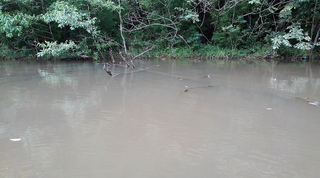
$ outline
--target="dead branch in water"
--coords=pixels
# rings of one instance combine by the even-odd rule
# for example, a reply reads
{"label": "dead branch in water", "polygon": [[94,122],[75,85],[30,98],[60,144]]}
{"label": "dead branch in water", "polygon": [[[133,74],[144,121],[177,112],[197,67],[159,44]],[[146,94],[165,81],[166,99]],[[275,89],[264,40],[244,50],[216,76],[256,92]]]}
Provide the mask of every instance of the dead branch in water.
{"label": "dead branch in water", "polygon": [[[106,68],[106,64],[104,64],[103,69],[111,76],[125,75],[137,72],[144,71],[147,69],[138,68],[134,71],[124,72],[126,73],[115,74],[111,72],[111,71]],[[124,67],[127,67],[122,65],[117,64],[116,65]]]}
{"label": "dead branch in water", "polygon": [[103,67],[103,68],[106,72],[107,73],[111,76],[116,76],[118,74],[114,74],[109,70],[107,69],[105,63]]}
{"label": "dead branch in water", "polygon": [[136,68],[134,64],[132,59],[130,60],[133,68]]}
{"label": "dead branch in water", "polygon": [[115,64],[115,60],[113,54],[112,53],[112,49],[110,47],[109,53],[112,60],[113,64]]}
{"label": "dead branch in water", "polygon": [[128,68],[129,67],[130,67],[129,63],[127,61],[124,56],[123,56],[121,52],[119,52],[119,54],[123,61],[125,61],[125,62]]}
{"label": "dead branch in water", "polygon": [[135,59],[140,56],[149,51],[153,48],[153,46],[143,52],[139,54],[132,58]]}
{"label": "dead branch in water", "polygon": [[316,106],[320,106],[320,103],[317,101],[311,102],[313,101],[308,98],[305,98],[297,96],[289,95],[285,94],[286,96],[293,97],[293,98],[302,100],[307,102],[308,104]]}
{"label": "dead branch in water", "polygon": [[192,89],[201,88],[207,88],[215,86],[212,84],[209,85],[205,86],[200,86],[192,87],[188,88],[188,87],[184,90],[180,92],[180,95],[183,93],[187,92]]}
{"label": "dead branch in water", "polygon": [[[307,102],[308,104],[316,106],[320,106],[320,103],[317,101],[312,102],[309,98],[305,98],[297,96],[293,96],[294,98],[299,99],[300,99]],[[288,96],[290,96],[289,94]]]}

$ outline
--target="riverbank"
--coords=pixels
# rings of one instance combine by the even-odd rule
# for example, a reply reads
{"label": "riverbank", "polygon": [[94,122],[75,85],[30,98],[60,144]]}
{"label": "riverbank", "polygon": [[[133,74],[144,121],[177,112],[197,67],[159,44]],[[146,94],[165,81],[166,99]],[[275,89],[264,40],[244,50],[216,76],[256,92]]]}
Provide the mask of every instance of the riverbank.
{"label": "riverbank", "polygon": [[[221,48],[214,46],[205,45],[198,49],[193,49],[184,47],[180,48],[168,49],[159,49],[151,50],[145,53],[141,50],[134,49],[130,50],[130,57],[125,57],[128,59],[158,59],[162,60],[171,59],[182,59],[205,60],[211,60],[215,59],[220,60],[250,60],[269,61],[271,60],[285,62],[308,62],[309,60],[306,51],[298,50],[289,50],[285,48],[282,51],[275,54],[270,47],[261,47],[256,50],[242,49],[229,49]],[[7,55],[0,56],[0,60],[64,60],[81,60],[112,61],[112,58],[117,61],[122,61],[122,57],[119,55],[118,51],[114,51],[112,54],[104,52],[105,56],[93,57],[95,55],[85,55],[70,57],[71,56],[65,57],[45,57],[37,58],[36,54],[32,55],[24,55],[20,53],[15,53],[13,52]],[[312,62],[320,62],[320,55],[319,50],[315,50]]]}

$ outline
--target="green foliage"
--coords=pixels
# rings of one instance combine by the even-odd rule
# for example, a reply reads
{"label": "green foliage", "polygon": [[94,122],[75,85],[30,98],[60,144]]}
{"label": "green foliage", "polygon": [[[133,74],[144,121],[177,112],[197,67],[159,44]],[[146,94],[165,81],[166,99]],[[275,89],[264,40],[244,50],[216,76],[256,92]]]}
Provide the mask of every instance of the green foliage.
{"label": "green foliage", "polygon": [[301,60],[305,60],[308,54],[307,51],[290,47],[289,46],[281,45],[279,48],[279,49],[277,53],[279,55],[280,59],[285,60],[292,60],[290,61],[298,59]]}
{"label": "green foliage", "polygon": [[34,15],[30,15],[21,13],[19,13],[12,15],[9,13],[4,13],[0,11],[0,33],[4,33],[6,37],[11,38],[15,36],[21,36],[23,32],[24,29],[29,27],[32,24],[34,20],[38,20],[37,19]]}
{"label": "green foliage", "polygon": [[121,8],[119,6],[115,5],[115,3],[109,0],[105,1],[106,0],[86,0],[88,4],[89,2],[91,6],[101,8],[107,8],[113,10],[113,11],[119,9],[117,8]]}
{"label": "green foliage", "polygon": [[[27,4],[33,2],[33,0],[15,0],[16,3],[18,3],[18,2],[22,4]],[[12,2],[12,0],[2,0],[3,3],[8,3]]]}
{"label": "green foliage", "polygon": [[61,27],[69,26],[70,30],[74,30],[77,28],[84,28],[89,33],[97,33],[96,30],[95,24],[96,18],[90,18],[89,13],[85,12],[79,12],[77,8],[67,2],[63,1],[59,1],[51,5],[50,9],[47,13],[42,16],[42,19],[47,23],[54,22],[58,23],[58,27],[63,28]]}
{"label": "green foliage", "polygon": [[[40,57],[68,57],[86,55],[97,59],[107,57],[111,48],[116,52],[123,50],[125,41],[129,51],[135,55],[140,53],[152,47],[152,51],[145,54],[181,56],[205,55],[218,58],[231,57],[241,57],[258,53],[262,55],[289,55],[306,56],[307,50],[311,51],[320,45],[317,33],[320,28],[320,2],[311,0],[266,1],[258,0],[219,1],[203,0],[199,1],[193,0],[172,0],[168,1],[160,0],[119,1],[101,0],[43,0],[39,1],[29,0],[0,0],[0,24],[1,56],[12,54],[19,55],[32,55]],[[120,32],[120,20],[124,29]]]}
{"label": "green foliage", "polygon": [[[257,35],[258,31],[254,27],[255,25],[250,24],[246,19],[245,21],[243,14],[247,14],[248,11],[254,11],[256,7],[254,3],[259,3],[259,1],[250,2],[254,5],[252,5],[248,2],[244,1],[242,2],[240,1],[238,5],[232,9],[226,9],[221,12],[217,13],[218,12],[211,13],[219,22],[215,28],[216,29],[212,38],[213,43],[218,46],[223,48],[238,49],[244,48],[248,48],[256,42]],[[250,16],[250,19],[254,20],[255,18],[254,16]],[[225,14],[220,17],[221,13]],[[234,10],[238,8],[240,10]]]}
{"label": "green foliage", "polygon": [[[66,40],[66,42],[57,45],[57,41],[41,43],[40,42],[38,46],[43,49],[37,53],[37,56],[54,56],[56,57],[65,56],[69,53],[74,56],[81,55],[76,52],[80,49],[80,46],[85,46],[85,50],[82,50],[81,53],[87,55],[91,55],[95,58],[97,58],[97,53],[92,53],[91,49],[95,49],[101,52],[101,50],[105,50],[109,47],[115,44],[109,40],[106,41],[106,36],[101,34],[99,28],[104,31],[103,33],[112,31],[115,25],[107,22],[112,22],[105,16],[108,12],[111,16],[113,14],[109,12],[118,8],[118,6],[115,6],[113,2],[109,1],[94,0],[94,1],[83,0],[75,1],[58,1],[52,4],[47,10],[48,10],[45,14],[41,16],[41,19],[48,24],[52,23],[57,24],[58,28],[62,29],[60,38],[64,38],[58,41]],[[87,3],[86,5],[91,7],[94,10],[90,11],[82,9],[80,9],[84,7],[82,3]],[[79,37],[79,32],[83,38],[81,40]],[[67,31],[67,35],[65,35],[64,31]],[[82,33],[84,29],[86,33]],[[96,16],[98,17],[91,17]]]}
{"label": "green foliage", "polygon": [[57,42],[47,42],[47,41],[44,43],[38,44],[42,49],[42,51],[37,53],[37,56],[40,57],[48,56],[51,57],[59,57],[63,58],[68,57],[73,57],[77,56],[77,53],[75,52],[79,51],[79,47],[72,41],[67,41],[64,43],[57,44]]}
{"label": "green foliage", "polygon": [[199,15],[195,12],[189,9],[185,9],[180,7],[175,7],[174,9],[180,12],[182,12],[182,14],[178,17],[180,18],[189,21],[187,20],[192,20],[193,23],[198,22],[199,22]]}
{"label": "green foliage", "polygon": [[[298,51],[298,52],[302,50],[307,51],[312,51],[315,46],[319,46],[320,44],[315,34],[316,30],[320,29],[320,25],[318,22],[320,19],[319,11],[320,9],[320,4],[315,1],[307,0],[295,0],[283,6],[285,7],[280,11],[279,18],[279,24],[290,24],[285,29],[276,35],[272,38],[273,48],[281,55],[280,47],[282,44],[288,47],[294,48],[299,50],[293,50],[291,51]],[[298,54],[295,52],[294,55]]]}
{"label": "green foliage", "polygon": [[[289,32],[284,34],[285,35],[279,35],[274,38],[272,38],[273,45],[273,49],[279,49],[280,45],[283,44],[286,46],[291,47],[302,50],[310,50],[312,46],[311,45],[309,42],[311,39],[308,35],[307,33],[303,33],[303,29],[301,29],[300,24],[301,23],[295,23],[286,28],[290,31]],[[296,44],[292,45],[289,40],[293,40],[291,39],[295,39],[297,40]]]}
{"label": "green foliage", "polygon": [[183,47],[176,47],[178,48],[174,48],[171,52],[171,56],[180,57],[190,57],[188,56],[193,55],[193,50],[189,48]]}

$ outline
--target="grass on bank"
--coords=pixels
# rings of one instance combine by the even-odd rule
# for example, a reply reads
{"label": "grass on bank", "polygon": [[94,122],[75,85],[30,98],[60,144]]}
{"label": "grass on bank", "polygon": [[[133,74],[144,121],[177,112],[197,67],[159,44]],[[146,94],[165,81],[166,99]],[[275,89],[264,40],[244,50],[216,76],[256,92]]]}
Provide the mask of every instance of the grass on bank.
{"label": "grass on bank", "polygon": [[[254,49],[233,49],[221,48],[217,46],[209,45],[202,45],[197,47],[197,49],[193,49],[189,47],[177,47],[172,49],[168,48],[164,49],[159,47],[156,47],[140,56],[140,58],[179,58],[202,59],[220,59],[224,60],[249,59],[253,60],[258,59],[269,59],[274,58],[279,61],[298,61],[302,62],[307,60],[308,52],[306,51],[290,48],[285,46],[281,46],[277,53],[273,57],[273,52],[270,46],[257,47]],[[0,59],[4,60],[11,59],[38,59],[35,54],[30,51],[24,49],[18,50],[11,50],[8,46],[1,44],[0,47]],[[320,61],[320,48],[314,49],[314,62]],[[131,56],[135,56],[143,52],[143,50],[135,49],[130,49]],[[113,53],[115,58],[121,59],[117,52],[115,50]],[[106,56],[102,58],[106,59],[110,58],[109,52],[105,52]],[[97,59],[97,57],[92,57],[88,57],[92,59]],[[78,58],[74,58],[75,61],[82,57]],[[49,58],[52,59],[58,59],[56,58]],[[40,59],[46,59],[45,57]]]}
{"label": "grass on bank", "polygon": [[196,50],[190,49],[192,48],[183,47],[179,47],[172,49],[158,49],[151,51],[148,53],[149,57],[168,58],[196,58],[217,59],[239,59],[243,58],[254,57],[258,58],[270,56],[270,49],[266,48],[262,48],[262,49],[256,51],[252,51],[243,49],[231,49],[221,48],[217,46],[207,45],[203,45],[202,47]]}
{"label": "grass on bank", "polygon": [[[287,62],[301,61],[299,62],[307,61],[308,57],[308,51],[301,50],[288,47],[282,45],[279,50],[275,54],[271,46],[267,46],[257,47],[254,49],[235,49],[221,48],[217,46],[208,45],[204,45],[196,50],[192,50],[191,48],[182,47],[178,47],[173,49],[157,49],[149,52],[147,57],[160,58],[192,58],[215,59],[221,59],[225,60],[234,59],[253,59],[251,60],[260,59],[269,59],[273,58],[279,61],[289,61]],[[314,62],[320,60],[320,49],[315,49],[313,54]]]}

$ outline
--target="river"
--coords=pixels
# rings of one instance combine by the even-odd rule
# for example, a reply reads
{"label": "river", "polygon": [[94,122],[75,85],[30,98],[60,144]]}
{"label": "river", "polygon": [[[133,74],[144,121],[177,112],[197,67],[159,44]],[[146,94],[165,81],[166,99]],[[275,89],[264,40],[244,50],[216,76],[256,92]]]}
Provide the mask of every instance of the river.
{"label": "river", "polygon": [[[311,105],[313,101],[320,101],[320,66],[307,64],[285,64],[261,62],[199,60],[141,60],[135,62],[136,69],[126,68],[121,65],[109,66],[107,69],[118,75],[110,76],[103,70],[103,65],[95,62],[66,62],[52,61],[34,62],[12,61],[0,62],[0,178],[55,178],[59,177],[74,178],[103,178],[107,177],[118,178],[192,178],[197,177],[242,178],[317,178],[320,174],[320,107]],[[303,98],[309,98],[310,104]]]}

